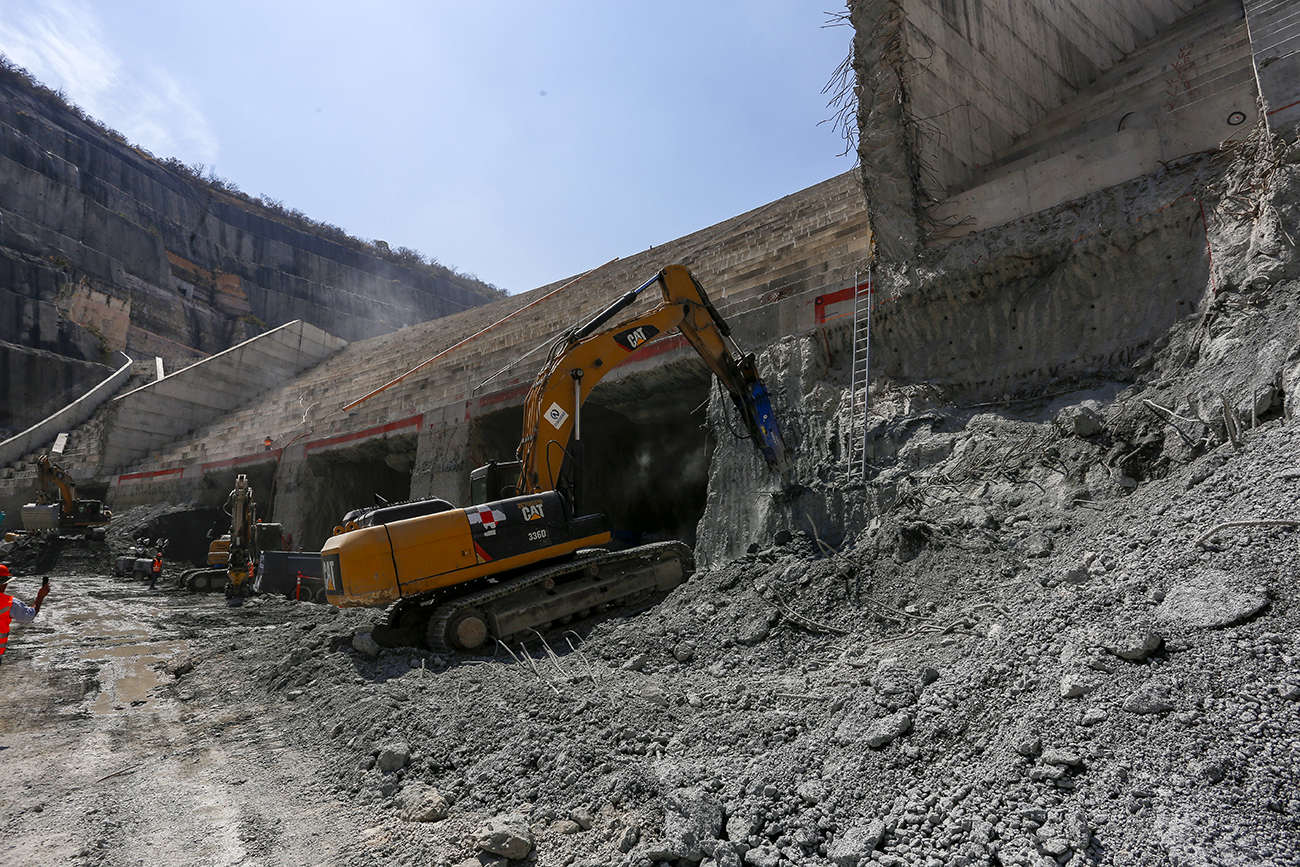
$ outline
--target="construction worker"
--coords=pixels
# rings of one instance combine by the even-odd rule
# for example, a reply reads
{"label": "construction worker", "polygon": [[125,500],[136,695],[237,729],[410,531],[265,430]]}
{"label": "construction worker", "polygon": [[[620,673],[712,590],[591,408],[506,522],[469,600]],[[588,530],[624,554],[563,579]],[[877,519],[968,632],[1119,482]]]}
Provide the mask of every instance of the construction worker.
{"label": "construction worker", "polygon": [[44,581],[35,598],[34,605],[30,607],[6,592],[10,577],[9,569],[6,565],[0,564],[0,662],[3,662],[3,656],[6,649],[12,622],[25,623],[31,622],[39,612],[43,600],[49,593],[48,577]]}
{"label": "construction worker", "polygon": [[150,578],[149,589],[155,589],[158,580],[162,572],[162,552],[158,551],[155,556],[151,565],[150,572]]}

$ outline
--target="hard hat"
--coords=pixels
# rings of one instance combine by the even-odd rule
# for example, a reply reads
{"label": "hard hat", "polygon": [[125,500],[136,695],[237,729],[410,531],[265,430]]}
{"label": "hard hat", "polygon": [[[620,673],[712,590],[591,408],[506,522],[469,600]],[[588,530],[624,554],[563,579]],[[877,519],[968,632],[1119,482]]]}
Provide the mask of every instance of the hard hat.
{"label": "hard hat", "polygon": [[0,564],[0,584],[7,580],[11,576],[8,568],[6,565]]}

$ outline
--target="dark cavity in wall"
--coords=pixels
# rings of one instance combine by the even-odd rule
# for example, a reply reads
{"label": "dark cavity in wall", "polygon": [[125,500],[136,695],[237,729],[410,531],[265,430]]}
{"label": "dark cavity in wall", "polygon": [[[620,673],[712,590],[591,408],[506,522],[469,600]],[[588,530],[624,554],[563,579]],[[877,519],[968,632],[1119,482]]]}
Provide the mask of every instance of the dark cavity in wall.
{"label": "dark cavity in wall", "polygon": [[206,494],[203,498],[204,505],[212,505],[222,510],[222,533],[229,531],[229,516],[226,505],[234,488],[238,476],[243,475],[247,477],[257,509],[257,517],[264,521],[274,521],[274,481],[277,465],[275,458],[267,458],[267,460],[210,471],[204,474],[203,483]]}
{"label": "dark cavity in wall", "polygon": [[170,513],[158,517],[141,526],[132,535],[137,542],[149,542],[156,548],[160,540],[166,540],[164,554],[166,563],[180,565],[205,566],[209,546],[212,539],[229,531],[229,516],[219,509],[209,507]]}
{"label": "dark cavity in wall", "polygon": [[303,501],[306,505],[300,527],[286,527],[300,542],[304,550],[319,550],[345,515],[352,510],[371,507],[377,504],[377,498],[394,503],[410,499],[411,474],[416,452],[416,436],[410,435],[371,440],[349,448],[310,453],[307,457],[301,482],[305,490]]}
{"label": "dark cavity in wall", "polygon": [[[709,378],[703,366],[691,360],[641,375],[599,384],[581,410],[581,426],[584,449],[583,476],[586,513],[603,512],[615,528],[615,539],[628,545],[673,538],[694,545],[697,524],[703,514],[707,493],[708,467],[714,445],[703,425],[703,406],[709,397]],[[490,460],[514,461],[522,430],[522,408],[514,407],[473,418],[467,444],[465,472]]]}

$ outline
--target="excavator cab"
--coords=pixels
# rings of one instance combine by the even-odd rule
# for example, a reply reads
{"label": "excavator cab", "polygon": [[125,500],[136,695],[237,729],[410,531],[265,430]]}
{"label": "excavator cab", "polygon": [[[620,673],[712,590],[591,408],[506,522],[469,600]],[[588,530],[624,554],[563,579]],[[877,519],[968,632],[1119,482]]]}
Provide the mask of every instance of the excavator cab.
{"label": "excavator cab", "polygon": [[515,496],[519,494],[518,481],[522,463],[517,461],[491,462],[470,472],[470,488],[471,504],[478,505]]}

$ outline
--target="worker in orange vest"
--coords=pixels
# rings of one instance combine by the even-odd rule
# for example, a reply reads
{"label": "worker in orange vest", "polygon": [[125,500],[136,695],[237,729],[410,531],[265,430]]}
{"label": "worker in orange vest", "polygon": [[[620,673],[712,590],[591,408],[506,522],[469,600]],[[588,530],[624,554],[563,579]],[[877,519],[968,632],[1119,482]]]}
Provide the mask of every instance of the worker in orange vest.
{"label": "worker in orange vest", "polygon": [[156,583],[161,575],[162,571],[162,552],[158,551],[151,565],[150,580],[149,589],[155,589]]}
{"label": "worker in orange vest", "polygon": [[40,609],[42,602],[49,592],[48,578],[44,579],[43,583],[36,596],[34,606],[28,606],[6,592],[10,577],[9,568],[0,563],[0,662],[3,662],[3,656],[7,647],[11,622],[26,623],[33,621]]}

